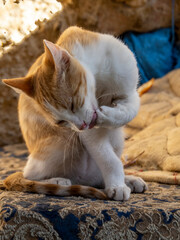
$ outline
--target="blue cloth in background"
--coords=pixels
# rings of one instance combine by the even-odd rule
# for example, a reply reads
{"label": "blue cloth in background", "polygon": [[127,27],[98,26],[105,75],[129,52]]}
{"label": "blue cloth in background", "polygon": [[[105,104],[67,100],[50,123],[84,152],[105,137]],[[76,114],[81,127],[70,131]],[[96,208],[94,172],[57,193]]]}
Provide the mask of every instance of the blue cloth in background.
{"label": "blue cloth in background", "polygon": [[141,33],[129,32],[125,33],[122,37],[125,43],[134,53],[136,57],[138,65],[140,76],[140,85],[145,82],[146,82],[152,78],[159,78],[163,76],[173,69],[180,68],[180,50],[172,42],[172,28],[165,28],[159,30],[147,33]]}

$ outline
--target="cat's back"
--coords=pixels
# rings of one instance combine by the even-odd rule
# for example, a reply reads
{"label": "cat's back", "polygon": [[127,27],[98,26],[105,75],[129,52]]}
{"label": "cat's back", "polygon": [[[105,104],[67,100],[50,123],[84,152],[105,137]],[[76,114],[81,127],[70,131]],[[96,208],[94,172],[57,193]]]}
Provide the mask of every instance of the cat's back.
{"label": "cat's back", "polygon": [[[136,68],[136,61],[132,53],[124,43],[120,40],[109,34],[98,33],[96,32],[85,30],[75,26],[73,26],[66,29],[62,34],[58,40],[57,44],[64,48],[72,55],[80,61],[85,64],[91,69],[94,74],[101,72],[99,71],[105,72],[109,71],[110,76],[114,70],[120,69],[119,66],[122,65],[121,69],[128,71],[132,68]],[[124,72],[121,73],[124,74]]]}
{"label": "cat's back", "polygon": [[74,26],[67,28],[61,35],[57,42],[57,44],[66,49],[69,53],[73,54],[74,52],[74,48],[77,47],[77,44],[82,45],[80,46],[84,48],[89,46],[90,47],[94,44],[96,44],[99,40],[99,33],[94,32],[82,29],[82,28]]}
{"label": "cat's back", "polygon": [[113,40],[113,36],[99,33],[83,29],[79,27],[74,26],[70,26],[72,27],[67,28],[61,35],[57,42],[57,44],[65,49],[73,56],[79,60],[85,61],[89,59],[89,63],[96,60],[101,58],[102,54],[103,54],[107,51],[108,45],[113,45],[108,43]]}
{"label": "cat's back", "polygon": [[[138,80],[138,72],[136,60],[133,54],[124,43],[120,40],[109,34],[98,33],[82,29],[78,27],[73,26],[65,30],[60,37],[57,44],[64,48],[84,66],[85,68],[90,70],[96,79],[97,97],[101,96],[102,94],[106,95],[107,93],[111,92],[112,94],[118,90],[118,95],[127,94],[133,90],[135,91]],[[105,101],[102,101],[108,105],[109,100]],[[111,99],[111,95],[109,98]]]}

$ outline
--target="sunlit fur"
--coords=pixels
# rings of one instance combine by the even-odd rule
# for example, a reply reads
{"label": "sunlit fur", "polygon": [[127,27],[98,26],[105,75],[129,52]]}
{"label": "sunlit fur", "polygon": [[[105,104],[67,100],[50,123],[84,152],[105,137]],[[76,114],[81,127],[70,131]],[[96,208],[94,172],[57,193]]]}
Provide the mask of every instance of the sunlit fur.
{"label": "sunlit fur", "polygon": [[[120,157],[123,149],[123,135],[121,127],[134,118],[138,112],[139,104],[139,99],[136,89],[138,81],[138,71],[135,58],[130,50],[119,40],[110,35],[92,32],[76,27],[70,27],[61,35],[56,44],[44,40],[45,51],[32,66],[25,78],[3,80],[6,84],[21,92],[19,103],[19,119],[23,135],[30,153],[27,164],[24,169],[24,179],[22,174],[12,176],[5,181],[7,188],[16,190],[15,178],[19,180],[21,186],[20,191],[29,191],[31,180],[35,180],[32,191],[62,195],[70,195],[95,196],[103,199],[107,197],[116,200],[127,200],[130,196],[130,191],[142,192],[147,188],[142,179],[133,177],[125,177]],[[78,186],[69,186],[65,188],[54,186],[53,177],[69,178],[72,184],[81,184]],[[80,185],[104,188],[106,195],[99,195],[99,191],[94,188],[84,188]],[[46,179],[52,184],[36,182]]]}

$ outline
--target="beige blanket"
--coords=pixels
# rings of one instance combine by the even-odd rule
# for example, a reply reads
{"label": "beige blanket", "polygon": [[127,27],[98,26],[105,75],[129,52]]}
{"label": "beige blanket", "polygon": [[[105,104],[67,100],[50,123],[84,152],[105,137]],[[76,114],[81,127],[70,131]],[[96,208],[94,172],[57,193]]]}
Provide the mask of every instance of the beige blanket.
{"label": "beige blanket", "polygon": [[151,89],[141,97],[141,105],[140,110],[136,118],[125,127],[126,139],[123,157],[125,164],[131,166],[126,168],[126,174],[135,174],[142,177],[148,181],[155,181],[173,184],[180,184],[180,69],[168,73],[168,74],[160,79],[156,79]]}

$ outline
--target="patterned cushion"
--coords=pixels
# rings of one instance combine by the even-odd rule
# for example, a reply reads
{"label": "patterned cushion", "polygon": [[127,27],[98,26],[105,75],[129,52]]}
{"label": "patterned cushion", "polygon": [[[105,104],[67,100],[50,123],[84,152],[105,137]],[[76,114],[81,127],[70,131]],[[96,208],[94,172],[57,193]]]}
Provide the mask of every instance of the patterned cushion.
{"label": "patterned cushion", "polygon": [[[67,240],[78,239],[92,239],[105,240],[126,239],[130,240],[137,239],[180,239],[180,186],[174,185],[167,185],[155,183],[149,183],[149,190],[143,194],[132,194],[130,199],[126,202],[109,201],[105,201],[93,199],[87,199],[80,197],[63,197],[47,196],[40,194],[34,194],[15,192],[9,192],[0,190],[0,239],[31,239],[44,240],[63,239]],[[27,155],[27,151],[23,145],[14,145],[0,149],[0,178],[3,179],[10,174],[16,171],[22,170]]]}

